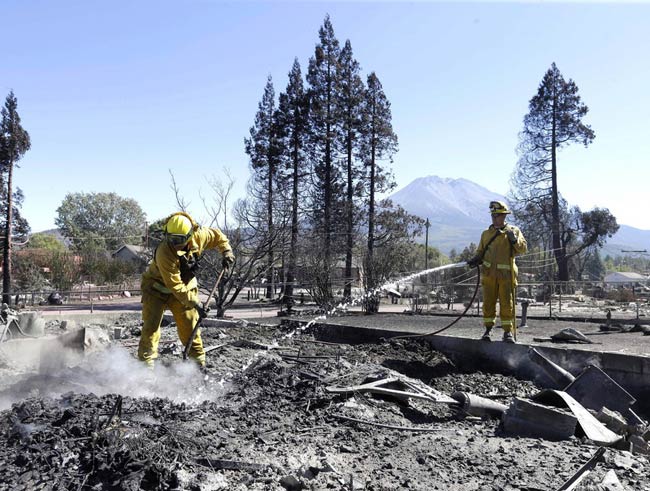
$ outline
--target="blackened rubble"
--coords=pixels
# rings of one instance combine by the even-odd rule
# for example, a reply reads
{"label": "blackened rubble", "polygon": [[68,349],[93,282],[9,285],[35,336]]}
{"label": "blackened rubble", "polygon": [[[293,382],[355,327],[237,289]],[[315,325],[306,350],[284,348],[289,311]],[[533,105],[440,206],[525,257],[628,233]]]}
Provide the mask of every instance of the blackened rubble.
{"label": "blackened rubble", "polygon": [[[49,398],[38,396],[18,401],[0,414],[0,489],[189,490],[361,489],[378,490],[416,489],[471,490],[557,489],[591,458],[597,447],[575,437],[561,442],[503,436],[496,421],[473,418],[458,419],[452,407],[419,399],[401,401],[365,393],[332,395],[325,387],[361,384],[370,377],[396,376],[427,385],[443,393],[465,391],[508,404],[513,397],[529,397],[540,389],[530,382],[483,372],[466,373],[422,342],[412,341],[355,346],[323,344],[304,333],[284,333],[273,326],[252,326],[204,330],[206,345],[222,345],[209,354],[207,374],[191,371],[186,385],[213,392],[215,396],[195,403],[172,401],[173,397],[133,397],[130,393],[83,394],[70,392]],[[593,485],[612,468],[627,489],[650,489],[646,457],[608,448],[604,460],[589,476]],[[183,364],[174,345],[161,356],[153,387],[164,387],[164,364]],[[52,375],[50,382],[92,370],[93,357],[86,359],[87,366]],[[116,341],[133,355],[135,336]],[[111,378],[103,374],[104,389],[110,389]],[[162,335],[173,339],[173,326]]]}

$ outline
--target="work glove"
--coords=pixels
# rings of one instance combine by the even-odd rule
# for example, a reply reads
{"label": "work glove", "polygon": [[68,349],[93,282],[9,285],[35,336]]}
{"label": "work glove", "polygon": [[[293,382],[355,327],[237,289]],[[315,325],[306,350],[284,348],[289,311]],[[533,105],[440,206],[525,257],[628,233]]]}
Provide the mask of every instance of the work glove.
{"label": "work glove", "polygon": [[230,269],[235,262],[235,257],[232,251],[228,250],[223,253],[222,266],[225,269]]}
{"label": "work glove", "polygon": [[507,228],[506,228],[505,232],[510,243],[514,245],[517,241],[517,240],[514,229],[509,227]]}
{"label": "work glove", "polygon": [[208,307],[204,308],[201,304],[197,303],[194,307],[197,311],[199,315],[199,320],[203,320],[207,317],[210,310]]}
{"label": "work glove", "polygon": [[470,259],[467,261],[467,265],[472,268],[474,268],[478,266],[481,262],[480,258],[478,256],[474,256],[474,257]]}

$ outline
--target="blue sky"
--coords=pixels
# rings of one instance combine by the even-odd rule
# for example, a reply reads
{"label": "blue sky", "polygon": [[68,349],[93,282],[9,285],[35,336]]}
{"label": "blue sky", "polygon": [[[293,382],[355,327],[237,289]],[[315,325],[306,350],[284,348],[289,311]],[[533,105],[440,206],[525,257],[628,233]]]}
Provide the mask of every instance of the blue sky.
{"label": "blue sky", "polygon": [[393,166],[399,188],[424,175],[469,179],[493,191],[506,194],[516,161],[515,149],[522,120],[546,70],[554,61],[565,77],[575,80],[590,111],[585,120],[596,132],[596,140],[587,148],[575,144],[559,153],[559,189],[569,202],[586,210],[596,206],[609,208],[621,223],[650,230],[648,206],[650,139],[650,3],[472,2],[252,2],[142,0],[134,2],[2,0],[4,45],[0,61],[0,98],[14,89],[23,123],[32,137],[32,145],[15,174],[15,182],[25,193],[23,212],[35,232],[53,227],[57,208],[68,192],[114,192],[138,201],[151,222],[175,210],[170,170],[197,218],[205,219],[201,196],[210,196],[209,179],[219,178],[227,167],[235,178],[234,196],[243,197],[249,172],[243,142],[251,125],[268,75],[272,75],[277,94],[284,89],[295,56],[305,72],[325,16],[328,12],[340,43],[349,39],[365,76],[375,70],[391,103],[400,149]]}

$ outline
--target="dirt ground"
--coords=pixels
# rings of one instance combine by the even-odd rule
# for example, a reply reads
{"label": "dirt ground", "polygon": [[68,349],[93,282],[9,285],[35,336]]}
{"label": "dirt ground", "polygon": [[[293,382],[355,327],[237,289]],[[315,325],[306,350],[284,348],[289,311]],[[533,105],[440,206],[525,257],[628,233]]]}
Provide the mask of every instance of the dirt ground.
{"label": "dirt ground", "polygon": [[[558,490],[599,448],[576,437],[561,442],[506,436],[495,420],[461,417],[455,405],[422,399],[379,398],[365,392],[334,394],[327,387],[349,387],[386,377],[397,377],[417,387],[427,387],[448,395],[460,390],[507,404],[515,397],[529,397],[540,389],[531,382],[486,372],[466,372],[426,345],[415,340],[351,346],[317,342],[307,330],[286,330],[275,324],[240,321],[227,326],[203,330],[204,345],[212,348],[205,372],[182,360],[174,326],[163,327],[161,354],[154,372],[146,369],[135,359],[140,323],[136,315],[125,315],[113,325],[96,326],[105,333],[105,349],[86,355],[82,363],[39,374],[33,366],[15,374],[11,359],[0,359],[0,490],[140,490],[324,490]],[[607,448],[603,460],[578,489],[616,489],[598,486],[607,471],[614,470],[625,490],[650,490],[650,477],[647,457]],[[109,341],[115,326],[124,328],[122,339]],[[48,324],[49,333],[62,332],[56,320]]]}

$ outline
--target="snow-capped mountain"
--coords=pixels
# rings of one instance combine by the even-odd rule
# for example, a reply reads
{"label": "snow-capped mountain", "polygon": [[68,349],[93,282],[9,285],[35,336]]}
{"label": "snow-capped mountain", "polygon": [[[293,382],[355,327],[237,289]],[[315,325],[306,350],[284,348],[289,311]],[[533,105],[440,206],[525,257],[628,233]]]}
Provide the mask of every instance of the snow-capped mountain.
{"label": "snow-capped mountain", "polygon": [[441,178],[435,175],[416,179],[389,197],[393,202],[400,205],[410,213],[430,221],[429,244],[447,253],[453,248],[459,252],[472,242],[478,243],[482,231],[491,223],[488,208],[490,201],[497,200],[505,201],[504,197],[466,179]]}
{"label": "snow-capped mountain", "polygon": [[411,213],[433,222],[454,225],[477,225],[482,226],[489,221],[488,205],[491,200],[504,200],[504,197],[466,179],[441,178],[437,176],[429,176],[416,179],[399,191],[393,194],[390,198]]}
{"label": "snow-capped mountain", "polygon": [[[436,247],[446,254],[452,249],[460,252],[471,243],[478,243],[481,233],[491,222],[488,208],[489,202],[495,200],[506,201],[504,197],[485,188],[469,180],[461,178],[457,179],[429,176],[416,179],[406,186],[389,197],[395,203],[400,205],[411,214],[430,220],[431,226],[429,230],[429,245]],[[620,223],[620,229],[607,243],[600,254],[620,255],[623,250],[650,250],[650,231],[637,229]],[[418,241],[424,243],[424,235]]]}

